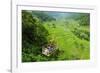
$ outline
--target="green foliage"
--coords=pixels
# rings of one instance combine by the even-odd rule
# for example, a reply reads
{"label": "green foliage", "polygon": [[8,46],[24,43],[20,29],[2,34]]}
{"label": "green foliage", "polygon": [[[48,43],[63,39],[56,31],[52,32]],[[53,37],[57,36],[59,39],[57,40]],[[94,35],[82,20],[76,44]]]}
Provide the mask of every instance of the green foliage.
{"label": "green foliage", "polygon": [[51,16],[47,13],[42,11],[34,11],[33,10],[32,15],[35,16],[41,20],[41,22],[48,21],[57,20],[55,18]]}
{"label": "green foliage", "polygon": [[[38,46],[40,46],[46,43],[47,43],[46,38],[47,34],[48,36],[48,31],[42,26],[43,25],[39,23],[39,19],[35,17],[32,16],[31,12],[28,12],[23,10],[22,13],[22,35],[23,47],[23,49],[25,45],[30,44],[34,44]],[[28,47],[27,45],[25,48]]]}
{"label": "green foliage", "polygon": [[84,14],[86,13],[82,14],[75,20],[78,20],[79,24],[84,25],[90,25],[90,14]]}
{"label": "green foliage", "polygon": [[80,25],[90,25],[90,14],[88,13],[78,13],[74,14],[69,18],[74,19],[79,22]]}
{"label": "green foliage", "polygon": [[[24,56],[26,59],[28,55],[26,54],[32,54],[32,53],[36,54],[40,54],[38,53],[41,52],[41,47],[42,45],[47,43],[48,42],[46,38],[47,34],[48,36],[48,31],[44,28],[42,24],[40,24],[39,19],[37,17],[33,17],[31,12],[28,12],[24,10],[22,12],[22,51],[24,55]],[[28,58],[28,62],[30,60],[32,60]],[[23,61],[25,61],[24,58],[23,59],[22,57]]]}
{"label": "green foliage", "polygon": [[88,29],[86,29],[87,27],[86,28],[85,26],[85,30],[84,27],[83,27],[79,26],[81,27],[74,28],[74,30],[72,31],[75,35],[81,39],[84,39],[89,41],[90,39],[90,34]]}
{"label": "green foliage", "polygon": [[[66,60],[76,60],[89,59],[90,57],[90,32],[89,28],[90,20],[89,22],[90,16],[88,13],[76,13],[78,14],[73,13],[73,15],[67,18],[70,18],[68,19],[61,18],[61,20],[58,19],[58,20],[54,18],[55,17],[49,15],[48,12],[38,11],[30,11],[22,10],[22,62],[32,62],[49,61]],[[54,47],[55,49],[51,54],[50,56],[43,55],[42,52],[42,47],[48,44],[49,44],[55,45]],[[59,14],[61,13],[57,13],[57,15]]]}

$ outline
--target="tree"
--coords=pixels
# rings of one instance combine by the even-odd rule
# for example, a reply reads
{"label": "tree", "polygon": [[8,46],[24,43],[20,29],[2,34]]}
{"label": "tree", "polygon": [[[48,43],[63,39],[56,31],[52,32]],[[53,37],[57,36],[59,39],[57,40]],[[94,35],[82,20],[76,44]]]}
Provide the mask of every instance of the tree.
{"label": "tree", "polygon": [[73,19],[77,21],[79,21],[77,22],[81,25],[90,25],[90,14],[88,13],[73,13],[68,17],[65,18],[68,19]]}
{"label": "tree", "polygon": [[[34,55],[38,55],[41,51],[41,47],[42,45],[47,43],[48,42],[46,36],[47,38],[48,32],[45,28],[40,22],[40,21],[37,17],[33,16],[32,17],[32,12],[27,11],[23,10],[22,11],[22,53],[23,55],[22,60],[25,61],[31,61],[32,56],[30,56],[28,55],[30,54],[34,56]],[[27,59],[29,60],[26,60]],[[35,62],[35,59],[34,60]]]}
{"label": "tree", "polygon": [[32,11],[32,15],[35,16],[40,19],[41,22],[48,21],[57,20],[49,14],[49,12],[37,11]]}

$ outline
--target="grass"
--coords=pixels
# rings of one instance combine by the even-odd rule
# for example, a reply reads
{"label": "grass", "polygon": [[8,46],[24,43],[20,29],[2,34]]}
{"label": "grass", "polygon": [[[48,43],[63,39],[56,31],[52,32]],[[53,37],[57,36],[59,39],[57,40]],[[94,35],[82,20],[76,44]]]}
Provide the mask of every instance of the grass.
{"label": "grass", "polygon": [[[49,34],[48,38],[47,36],[48,40],[54,40],[55,41],[58,48],[64,52],[60,54],[62,55],[60,55],[58,56],[59,61],[60,60],[73,60],[82,59],[80,60],[84,59],[82,60],[87,59],[91,58],[90,57],[90,49],[89,51],[90,46],[88,45],[90,45],[89,41],[85,40],[86,39],[81,39],[75,35],[72,31],[74,28],[74,27],[77,27],[77,25],[75,26],[76,22],[74,25],[74,23],[71,25],[66,26],[64,22],[62,21],[63,22],[59,21],[60,22],[56,21],[53,21],[49,22],[44,22],[44,27],[48,30]],[[89,27],[87,26],[88,27],[84,26],[81,26],[80,29],[82,29],[86,31],[89,31]],[[52,24],[55,24],[55,27],[52,26]]]}
{"label": "grass", "polygon": [[[69,11],[67,14],[63,13],[53,12],[52,14],[51,10],[49,14],[49,12],[39,12],[29,11],[23,10],[22,13],[22,62],[33,62],[46,61],[50,61],[67,60],[86,60],[90,59],[90,24],[90,14],[88,13],[73,13],[69,14]],[[50,54],[49,55],[49,56],[46,55]],[[53,14],[55,15],[52,15]]]}

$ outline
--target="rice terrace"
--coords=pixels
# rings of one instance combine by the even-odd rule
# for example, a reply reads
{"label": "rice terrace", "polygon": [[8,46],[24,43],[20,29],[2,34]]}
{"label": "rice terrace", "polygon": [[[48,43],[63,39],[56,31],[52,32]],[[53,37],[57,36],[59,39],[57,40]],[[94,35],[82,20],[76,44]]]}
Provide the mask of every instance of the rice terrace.
{"label": "rice terrace", "polygon": [[56,61],[61,61],[78,60],[86,60],[90,59],[90,14],[88,13],[70,12],[64,12],[44,11],[26,10],[22,10],[22,45],[22,62],[33,62]]}

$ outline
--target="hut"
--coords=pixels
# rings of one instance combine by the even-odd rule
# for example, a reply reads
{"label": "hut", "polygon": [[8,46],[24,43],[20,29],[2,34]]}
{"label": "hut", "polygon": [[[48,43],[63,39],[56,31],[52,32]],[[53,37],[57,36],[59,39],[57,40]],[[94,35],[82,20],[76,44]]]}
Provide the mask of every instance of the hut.
{"label": "hut", "polygon": [[45,56],[49,56],[55,51],[55,47],[52,46],[52,45],[47,45],[46,47],[42,47],[42,54],[47,55]]}

